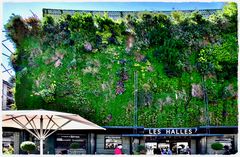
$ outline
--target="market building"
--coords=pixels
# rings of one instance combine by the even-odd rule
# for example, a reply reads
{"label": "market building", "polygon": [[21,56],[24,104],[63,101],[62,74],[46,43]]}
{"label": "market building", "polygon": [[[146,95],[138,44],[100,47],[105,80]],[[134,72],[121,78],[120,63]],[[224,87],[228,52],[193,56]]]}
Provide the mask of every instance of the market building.
{"label": "market building", "polygon": [[[80,130],[68,131],[58,131],[49,137],[47,139],[44,144],[44,154],[58,154],[61,152],[68,154],[114,154],[114,149],[118,144],[122,144],[124,154],[133,154],[138,145],[144,145],[147,150],[146,154],[159,154],[158,149],[169,147],[171,149],[173,154],[184,154],[184,149],[188,146],[191,150],[191,154],[213,154],[216,152],[211,147],[212,143],[218,142],[230,147],[231,152],[236,153],[238,150],[238,126],[203,126],[188,128],[146,128],[142,127],[120,126],[103,126],[107,130],[99,131]],[[29,140],[39,143],[35,138],[25,131],[11,128],[3,128],[3,146],[10,144],[15,148],[15,154],[24,153],[19,149],[19,145],[22,141]],[[80,144],[79,149],[74,150],[70,148],[71,143],[73,143],[76,142]],[[219,154],[224,153],[223,149]]]}
{"label": "market building", "polygon": [[[123,144],[123,154],[134,154],[138,145],[142,145],[147,148],[146,154],[160,154],[159,149],[171,148],[173,154],[181,154],[185,153],[186,148],[189,147],[191,151],[191,154],[213,154],[216,152],[211,148],[211,144],[217,142],[221,143],[225,146],[229,146],[232,153],[238,152],[238,126],[200,126],[185,128],[146,128],[143,126],[101,126],[107,130],[98,131],[90,130],[60,130],[48,137],[44,143],[44,154],[114,154],[114,148],[119,144]],[[20,143],[24,141],[29,140],[39,145],[39,140],[24,130],[8,127],[4,127],[3,130],[3,148],[11,144],[14,148],[14,154],[25,154],[20,149]],[[55,15],[57,16],[65,13],[84,12],[82,11],[50,9],[49,9],[43,9],[43,16],[50,15]],[[138,12],[123,12],[119,11],[108,12],[110,17],[115,18],[123,17],[125,14],[134,13]],[[78,149],[71,149],[71,143],[78,143],[79,145]],[[218,10],[213,10],[207,11],[200,11],[202,12],[206,12],[206,16]],[[96,14],[104,12],[98,11],[84,11]],[[220,150],[219,154],[222,154],[224,150]],[[34,153],[39,153],[39,150]]]}

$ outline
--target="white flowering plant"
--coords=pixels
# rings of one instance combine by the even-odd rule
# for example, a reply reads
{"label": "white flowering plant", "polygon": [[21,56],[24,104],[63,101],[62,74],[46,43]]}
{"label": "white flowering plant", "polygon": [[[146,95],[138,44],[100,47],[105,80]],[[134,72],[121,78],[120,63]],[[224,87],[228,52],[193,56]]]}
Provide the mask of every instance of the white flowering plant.
{"label": "white flowering plant", "polygon": [[30,141],[25,141],[21,143],[20,148],[24,151],[28,152],[29,153],[33,152],[36,148],[36,144]]}

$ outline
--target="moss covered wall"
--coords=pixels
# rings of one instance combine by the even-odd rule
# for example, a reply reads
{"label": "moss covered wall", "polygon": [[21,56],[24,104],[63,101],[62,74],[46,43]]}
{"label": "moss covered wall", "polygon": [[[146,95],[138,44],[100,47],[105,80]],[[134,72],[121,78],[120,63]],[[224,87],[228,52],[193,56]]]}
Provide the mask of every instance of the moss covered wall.
{"label": "moss covered wall", "polygon": [[[16,15],[11,17],[6,27],[12,40],[16,43],[16,51],[12,56],[12,64],[16,72],[16,88],[15,97],[17,109],[36,109],[40,108],[67,112],[76,113],[100,125],[133,125],[134,109],[134,72],[138,71],[138,125],[149,127],[186,127],[202,125],[206,125],[206,113],[210,118],[210,125],[237,125],[237,54],[238,50],[237,43],[237,13],[236,4],[230,3],[221,11],[207,18],[196,12],[189,14],[178,12],[174,12],[169,16],[162,14],[143,13],[137,17],[129,15],[115,22],[106,15],[102,16],[87,14],[64,15],[57,19],[47,16],[41,21],[35,17],[24,19]],[[208,104],[208,112],[206,112],[206,104]]]}

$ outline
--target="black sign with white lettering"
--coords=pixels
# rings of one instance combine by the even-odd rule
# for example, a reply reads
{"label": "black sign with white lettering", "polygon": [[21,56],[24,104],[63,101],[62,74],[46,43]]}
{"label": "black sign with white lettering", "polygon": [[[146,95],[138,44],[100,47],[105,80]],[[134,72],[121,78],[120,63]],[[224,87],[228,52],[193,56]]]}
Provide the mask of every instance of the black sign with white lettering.
{"label": "black sign with white lettering", "polygon": [[145,128],[144,130],[145,134],[151,134],[155,135],[164,134],[180,134],[184,135],[193,134],[197,134],[197,130],[199,129],[195,128],[168,128],[170,129],[166,128]]}

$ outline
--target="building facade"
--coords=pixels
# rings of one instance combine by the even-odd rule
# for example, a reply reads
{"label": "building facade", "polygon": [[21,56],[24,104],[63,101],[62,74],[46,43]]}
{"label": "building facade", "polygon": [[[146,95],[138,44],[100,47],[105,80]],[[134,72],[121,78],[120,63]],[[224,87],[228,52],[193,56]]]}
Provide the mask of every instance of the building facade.
{"label": "building facade", "polygon": [[[94,15],[98,14],[100,15],[104,15],[102,14],[107,13],[109,17],[113,19],[117,19],[122,18],[129,14],[133,15],[137,15],[137,14],[145,11],[102,11],[84,10],[75,10],[57,9],[53,9],[43,8],[43,17],[48,16],[46,15],[59,16],[63,14],[66,14],[73,15],[73,14],[78,12],[79,13],[90,13]],[[207,17],[213,14],[220,9],[207,9],[203,10],[197,10],[205,17]],[[147,12],[156,13],[163,13],[168,15],[171,14],[172,11],[149,11]],[[194,10],[178,10],[185,13],[190,13],[196,11]],[[179,11],[177,10],[172,10],[175,11]]]}
{"label": "building facade", "polygon": [[[139,127],[117,126],[105,126],[106,130],[104,131],[81,130],[69,131],[58,131],[49,137],[44,143],[44,153],[47,154],[114,154],[114,149],[118,144],[122,144],[124,154],[135,154],[138,145],[143,145],[146,149],[146,154],[150,155],[155,154],[159,154],[159,150],[167,148],[167,147],[171,149],[173,154],[184,154],[187,147],[191,149],[191,154],[214,154],[215,152],[211,147],[212,144],[216,142],[222,143],[224,146],[228,146],[232,154],[238,152],[238,126],[204,126],[189,128],[149,128]],[[37,140],[27,132],[11,128],[3,128],[3,146],[10,144],[14,147],[15,154],[24,154],[19,147],[20,143],[27,140],[30,140],[34,142],[38,145],[39,141]],[[71,143],[78,143],[78,149],[71,149]],[[218,154],[224,154],[224,149],[218,152]],[[39,153],[38,151],[33,153]]]}
{"label": "building facade", "polygon": [[4,80],[2,82],[2,110],[9,110],[11,108],[11,104],[15,103],[14,102],[13,94],[12,90],[13,86],[12,84]]}
{"label": "building facade", "polygon": [[[114,148],[119,144],[123,144],[123,154],[134,154],[139,145],[143,145],[146,149],[146,154],[160,154],[159,150],[167,148],[167,147],[171,149],[173,154],[184,154],[187,147],[191,149],[191,154],[214,154],[215,152],[211,147],[212,143],[218,142],[229,147],[232,153],[236,153],[238,150],[238,126],[203,126],[187,128],[148,128],[140,127],[118,126],[105,126],[106,130],[104,131],[81,130],[69,131],[58,131],[50,136],[44,143],[44,154],[114,154]],[[27,132],[22,130],[11,128],[3,128],[3,147],[14,146],[14,154],[25,154],[20,149],[20,143],[27,140],[33,141],[39,146],[39,141]],[[43,9],[43,16],[49,15],[58,16],[64,14],[68,14],[72,15],[76,12],[85,12],[103,15],[104,11],[69,10],[56,9]],[[3,81],[2,100],[3,100],[2,105],[3,110],[10,109],[10,105],[14,102],[10,90],[13,86],[5,81]],[[125,16],[128,14],[137,14],[140,12],[134,11],[107,11],[110,18],[117,19]],[[205,16],[209,16],[218,10],[198,10]],[[73,143],[79,144],[77,149],[70,148]],[[153,11],[156,12],[162,12],[169,15],[172,11]],[[193,10],[186,10],[187,13],[193,12]],[[220,153],[225,153],[222,149]],[[38,150],[33,153],[39,153]]]}

